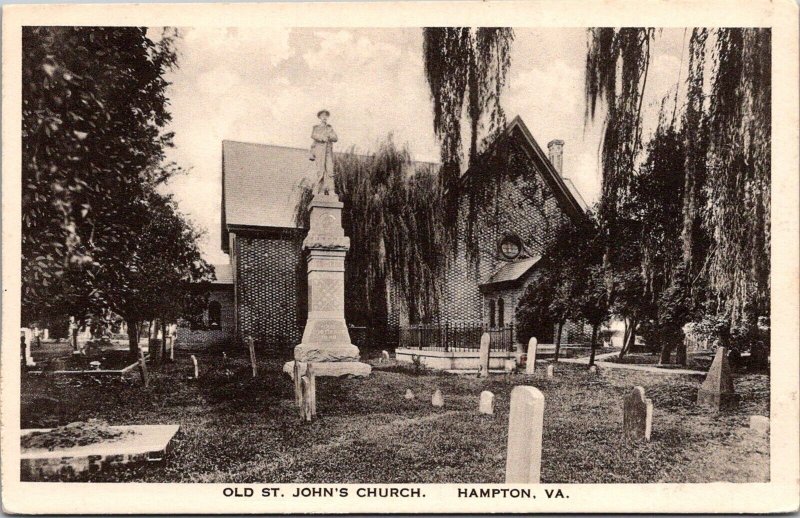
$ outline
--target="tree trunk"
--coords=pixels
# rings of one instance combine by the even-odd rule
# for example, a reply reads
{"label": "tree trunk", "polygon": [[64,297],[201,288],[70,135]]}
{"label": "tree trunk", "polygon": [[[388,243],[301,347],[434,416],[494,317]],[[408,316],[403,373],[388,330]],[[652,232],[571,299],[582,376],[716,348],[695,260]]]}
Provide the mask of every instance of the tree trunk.
{"label": "tree trunk", "polygon": [[564,321],[559,321],[558,325],[555,348],[554,361],[558,363],[560,350],[562,335],[562,329],[563,331]]}
{"label": "tree trunk", "polygon": [[623,339],[622,348],[619,354],[620,359],[624,357],[628,353],[630,349],[635,343],[635,338],[638,325],[637,319],[633,318],[626,320],[626,326]]}
{"label": "tree trunk", "polygon": [[676,345],[676,363],[683,366],[687,366],[687,349],[686,345],[685,340],[681,339]]}
{"label": "tree trunk", "polygon": [[594,365],[595,361],[596,345],[597,338],[599,326],[599,324],[592,326],[592,334],[590,354],[589,365],[590,367]]}
{"label": "tree trunk", "polygon": [[78,336],[79,328],[76,321],[76,325],[72,328],[71,333],[71,337],[73,349],[73,354],[77,354],[79,352],[78,341]]}
{"label": "tree trunk", "polygon": [[127,330],[128,334],[129,342],[129,351],[132,358],[138,360],[139,356],[139,326],[137,321],[129,319],[126,319]]}
{"label": "tree trunk", "polygon": [[673,344],[669,340],[665,338],[662,344],[662,347],[660,355],[659,363],[663,365],[669,364],[673,347]]}

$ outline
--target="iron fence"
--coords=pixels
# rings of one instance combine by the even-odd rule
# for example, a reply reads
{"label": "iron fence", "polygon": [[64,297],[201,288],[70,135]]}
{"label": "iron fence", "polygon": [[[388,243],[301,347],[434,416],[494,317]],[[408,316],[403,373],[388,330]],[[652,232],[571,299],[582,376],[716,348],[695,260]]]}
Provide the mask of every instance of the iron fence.
{"label": "iron fence", "polygon": [[400,328],[399,343],[401,347],[424,350],[451,351],[468,351],[479,350],[481,335],[485,332],[490,335],[490,351],[512,351],[514,347],[514,326],[510,324],[505,326],[491,328],[483,324],[469,323],[443,323],[441,324],[419,324]]}

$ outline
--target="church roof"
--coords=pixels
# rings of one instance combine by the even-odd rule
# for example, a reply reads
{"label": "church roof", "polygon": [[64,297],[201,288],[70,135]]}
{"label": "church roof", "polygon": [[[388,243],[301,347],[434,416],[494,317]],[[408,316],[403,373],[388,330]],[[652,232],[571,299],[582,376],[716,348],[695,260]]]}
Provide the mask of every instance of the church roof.
{"label": "church roof", "polygon": [[[295,211],[304,186],[312,186],[316,178],[315,162],[309,161],[309,148],[297,148],[224,140],[222,144],[222,179],[221,246],[223,251],[228,252],[228,233],[231,228],[246,229],[298,229],[295,220]],[[573,218],[585,217],[586,205],[572,185],[557,172],[520,117],[516,116],[508,126],[508,131],[539,166],[545,180],[551,187],[562,207]],[[467,170],[461,178],[469,176],[471,170]]]}
{"label": "church roof", "polygon": [[485,282],[480,285],[480,289],[489,289],[497,287],[507,284],[515,284],[533,268],[541,259],[540,254],[532,257],[520,259],[512,262],[507,263],[502,266],[489,277]]}
{"label": "church roof", "polygon": [[[508,125],[506,132],[524,151],[534,161],[544,180],[550,187],[563,210],[575,221],[583,221],[586,217],[587,205],[571,181],[565,178],[556,170],[546,154],[542,149],[520,116],[516,116]],[[472,173],[470,168],[462,176],[462,182]]]}
{"label": "church roof", "polygon": [[311,185],[315,179],[316,173],[307,149],[248,143],[224,140],[222,154],[222,180],[223,184],[222,207],[222,241],[223,250],[227,249],[227,238],[228,226],[254,227],[297,228],[294,219],[296,207],[304,185]]}

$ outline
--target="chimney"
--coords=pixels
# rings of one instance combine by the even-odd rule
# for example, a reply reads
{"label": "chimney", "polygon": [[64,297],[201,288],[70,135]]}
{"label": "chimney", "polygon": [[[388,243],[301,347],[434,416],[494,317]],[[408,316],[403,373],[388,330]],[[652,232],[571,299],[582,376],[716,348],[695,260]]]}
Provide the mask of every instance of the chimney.
{"label": "chimney", "polygon": [[563,154],[564,140],[552,140],[547,144],[549,160],[559,175],[563,176]]}

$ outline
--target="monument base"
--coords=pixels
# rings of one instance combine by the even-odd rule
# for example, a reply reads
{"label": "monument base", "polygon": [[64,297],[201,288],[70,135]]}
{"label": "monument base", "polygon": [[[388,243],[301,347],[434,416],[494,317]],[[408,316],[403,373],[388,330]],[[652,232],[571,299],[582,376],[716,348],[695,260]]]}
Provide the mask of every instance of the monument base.
{"label": "monument base", "polygon": [[322,346],[315,344],[308,344],[302,343],[294,347],[294,358],[299,361],[304,362],[358,362],[360,358],[358,346],[344,343],[335,345],[326,345]]}
{"label": "monument base", "polygon": [[[355,361],[337,361],[335,362],[330,361],[326,362],[313,362],[314,375],[319,376],[342,377],[342,376],[361,377],[368,377],[371,373],[372,367],[368,364]],[[294,380],[294,360],[284,363],[283,372],[287,374]],[[305,373],[305,367],[301,367],[301,375]]]}
{"label": "monument base", "polygon": [[718,411],[734,407],[738,404],[737,393],[722,393],[704,390],[702,388],[698,390],[697,405]]}

